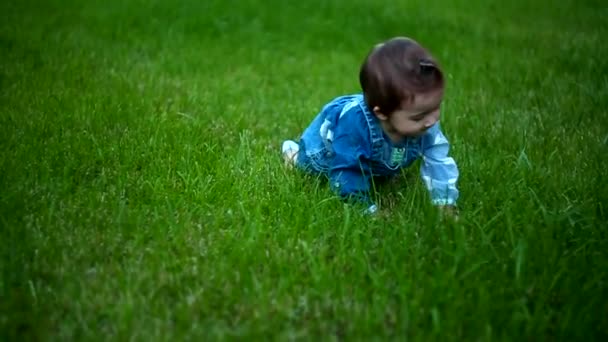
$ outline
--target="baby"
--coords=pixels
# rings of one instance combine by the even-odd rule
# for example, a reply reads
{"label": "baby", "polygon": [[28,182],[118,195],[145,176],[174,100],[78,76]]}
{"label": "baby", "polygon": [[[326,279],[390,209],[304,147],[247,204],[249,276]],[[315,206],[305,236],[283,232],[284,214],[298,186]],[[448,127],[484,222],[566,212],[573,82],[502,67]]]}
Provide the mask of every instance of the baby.
{"label": "baby", "polygon": [[416,159],[421,158],[421,177],[430,193],[432,203],[450,213],[454,214],[459,193],[457,189],[458,169],[454,160],[448,155],[449,144],[440,127],[440,108],[444,91],[444,81],[442,72],[437,62],[421,45],[409,38],[397,37],[376,45],[368,54],[361,67],[359,77],[362,93],[337,97],[325,105],[301,136],[299,143],[289,140],[283,142],[282,151],[286,163],[310,173],[328,175],[332,189],[345,200],[353,200],[366,204],[366,213],[374,213],[379,209],[370,196],[370,184],[372,177],[397,175],[401,168],[410,166]]}

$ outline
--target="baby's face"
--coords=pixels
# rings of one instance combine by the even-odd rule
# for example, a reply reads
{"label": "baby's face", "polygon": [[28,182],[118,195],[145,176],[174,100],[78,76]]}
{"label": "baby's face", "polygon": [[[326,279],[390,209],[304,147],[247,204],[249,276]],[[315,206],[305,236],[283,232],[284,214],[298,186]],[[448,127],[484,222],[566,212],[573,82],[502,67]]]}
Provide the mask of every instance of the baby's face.
{"label": "baby's face", "polygon": [[442,91],[437,91],[432,93],[416,95],[414,101],[408,105],[401,108],[395,111],[388,116],[385,124],[393,133],[402,137],[415,137],[424,134],[426,130],[435,124],[439,120],[440,114],[440,106],[443,95]]}

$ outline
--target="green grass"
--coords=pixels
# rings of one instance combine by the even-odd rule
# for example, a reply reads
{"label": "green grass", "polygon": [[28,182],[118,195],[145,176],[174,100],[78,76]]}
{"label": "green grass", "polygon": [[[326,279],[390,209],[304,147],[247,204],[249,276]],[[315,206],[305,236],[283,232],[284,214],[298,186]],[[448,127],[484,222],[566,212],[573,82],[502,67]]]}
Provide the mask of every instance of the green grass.
{"label": "green grass", "polygon": [[[162,1],[35,1],[4,1],[0,6],[0,331],[3,340],[114,340],[297,339],[494,340],[601,340],[608,337],[608,112],[608,8],[603,1],[402,1]],[[377,197],[383,209],[376,219],[363,216],[334,197],[324,182],[284,169],[279,154],[281,140],[297,137],[323,104],[334,96],[358,91],[358,64],[374,43],[395,35],[410,35],[428,47],[442,63],[449,80],[442,121],[461,172],[460,222],[442,222],[431,207],[415,166],[393,183],[380,186]]]}

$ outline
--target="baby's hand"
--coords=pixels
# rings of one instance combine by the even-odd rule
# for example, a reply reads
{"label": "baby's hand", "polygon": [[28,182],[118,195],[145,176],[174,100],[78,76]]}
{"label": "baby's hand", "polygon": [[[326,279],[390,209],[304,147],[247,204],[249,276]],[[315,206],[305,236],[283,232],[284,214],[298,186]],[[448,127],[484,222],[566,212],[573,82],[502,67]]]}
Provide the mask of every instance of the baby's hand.
{"label": "baby's hand", "polygon": [[375,215],[377,213],[378,209],[377,205],[373,204],[367,208],[364,212],[365,215]]}
{"label": "baby's hand", "polygon": [[444,218],[449,218],[455,221],[458,221],[459,217],[459,215],[457,207],[452,205],[440,205],[442,206],[438,206],[438,208]]}

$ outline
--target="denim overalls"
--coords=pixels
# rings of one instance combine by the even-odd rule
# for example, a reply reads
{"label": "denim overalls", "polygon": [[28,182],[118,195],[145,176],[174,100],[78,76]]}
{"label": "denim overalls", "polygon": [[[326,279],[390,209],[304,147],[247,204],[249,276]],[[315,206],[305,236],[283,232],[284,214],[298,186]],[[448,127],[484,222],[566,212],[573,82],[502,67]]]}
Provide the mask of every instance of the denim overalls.
{"label": "denim overalls", "polygon": [[377,117],[369,111],[362,94],[339,96],[325,105],[302,135],[299,143],[300,149],[296,165],[305,171],[329,176],[331,187],[343,197],[355,195],[370,203],[368,195],[371,177],[382,176],[392,176],[399,173],[401,168],[409,166],[418,158],[423,158],[421,174],[435,204],[454,204],[458,196],[456,185],[458,170],[453,159],[448,156],[449,145],[447,139],[443,136],[438,123],[427,130],[423,136],[405,139],[401,144],[393,144],[383,131]]}

